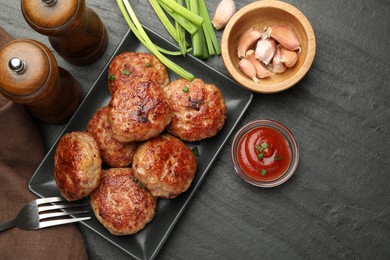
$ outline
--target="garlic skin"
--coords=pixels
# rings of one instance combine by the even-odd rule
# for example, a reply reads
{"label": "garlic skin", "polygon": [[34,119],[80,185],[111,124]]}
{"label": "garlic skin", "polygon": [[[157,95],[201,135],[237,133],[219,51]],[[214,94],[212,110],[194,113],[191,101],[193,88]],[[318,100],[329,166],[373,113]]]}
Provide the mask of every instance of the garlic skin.
{"label": "garlic skin", "polygon": [[285,66],[289,68],[293,67],[296,63],[298,59],[298,53],[295,51],[289,50],[281,46],[280,47],[281,61],[283,62]]}
{"label": "garlic skin", "polygon": [[274,73],[282,73],[288,68],[283,64],[282,60],[281,55],[281,49],[280,51],[281,46],[279,45],[278,44],[276,52],[272,60],[272,69]]}
{"label": "garlic skin", "polygon": [[261,78],[261,79],[264,78],[270,77],[272,73],[258,60],[256,59],[254,50],[250,49],[246,54],[246,58],[254,65],[256,72],[256,77]]}
{"label": "garlic skin", "polygon": [[236,12],[236,8],[235,4],[233,0],[222,0],[217,7],[213,18],[211,22],[216,30],[220,30],[223,29],[230,19],[235,13]]}
{"label": "garlic skin", "polygon": [[268,33],[268,35],[274,39],[285,48],[289,50],[297,50],[300,52],[301,48],[300,43],[297,36],[291,27],[290,27],[286,25],[281,24],[277,25],[273,25],[270,29]]}
{"label": "garlic skin", "polygon": [[276,41],[272,38],[267,37],[265,33],[261,35],[261,39],[257,41],[255,52],[255,57],[259,60],[263,62],[264,64],[268,65],[271,61],[276,52]]}
{"label": "garlic skin", "polygon": [[241,35],[241,36],[238,43],[237,52],[239,58],[245,58],[245,56],[248,50],[252,48],[260,38],[262,35],[263,34],[259,31],[255,30],[252,28],[248,30],[248,31]]}
{"label": "garlic skin", "polygon": [[238,64],[238,68],[248,77],[252,79],[255,83],[259,83],[259,81],[256,77],[256,70],[254,66],[248,59],[244,58],[243,59],[242,58]]}

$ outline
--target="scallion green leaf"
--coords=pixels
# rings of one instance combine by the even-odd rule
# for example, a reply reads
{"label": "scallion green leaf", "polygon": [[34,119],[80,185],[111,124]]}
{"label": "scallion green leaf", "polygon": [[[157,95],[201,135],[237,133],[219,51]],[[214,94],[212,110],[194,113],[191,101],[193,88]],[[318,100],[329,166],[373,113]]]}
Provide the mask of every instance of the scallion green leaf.
{"label": "scallion green leaf", "polygon": [[[202,36],[203,32],[201,27],[199,27],[197,31],[193,34],[191,36],[193,48],[193,55],[196,57],[204,58],[204,52],[203,47],[204,45]],[[199,8],[197,0],[190,0],[190,5],[189,10],[195,14],[198,15],[199,13]]]}
{"label": "scallion green leaf", "polygon": [[176,29],[172,24],[161,7],[157,0],[149,0],[149,2],[154,10],[156,14],[168,32],[177,43],[179,40]]}
{"label": "scallion green leaf", "polygon": [[267,174],[267,170],[263,169],[261,171],[261,175],[264,176]]}
{"label": "scallion green leaf", "polygon": [[205,19],[205,20],[202,26],[206,39],[207,45],[210,55],[214,55],[214,53],[218,54],[219,56],[221,53],[220,46],[210,19],[210,17],[204,0],[198,0],[199,4],[200,15]]}
{"label": "scallion green leaf", "polygon": [[180,76],[190,81],[192,81],[195,77],[194,75],[184,69],[173,62],[167,58],[162,54],[154,43],[150,40],[135,14],[128,1],[129,0],[117,0],[117,4],[130,28],[136,37],[140,40],[143,45],[147,48],[166,66],[174,72]]}
{"label": "scallion green leaf", "polygon": [[[183,55],[186,55],[187,51],[187,44],[188,46],[186,39],[186,32],[183,26],[175,20],[175,25],[177,37],[178,37],[177,41],[179,48]],[[181,5],[184,5],[183,0],[177,0],[177,3]]]}
{"label": "scallion green leaf", "polygon": [[204,21],[204,18],[196,14],[195,14],[188,9],[179,4],[173,0],[157,0],[161,3],[165,4],[165,5],[170,7],[175,13],[179,13],[189,21],[199,27],[200,26],[201,26]]}
{"label": "scallion green leaf", "polygon": [[[210,56],[221,54],[220,47],[215,31],[210,19],[206,4],[204,0],[185,0],[186,4],[184,5],[183,0],[149,0],[149,1],[160,20],[177,43],[181,54],[184,55],[191,50],[185,36],[186,31],[190,33],[191,36],[193,55],[199,58],[206,59]],[[174,27],[171,23],[166,14],[167,13],[174,19]],[[161,48],[161,52],[168,54],[166,50]]]}
{"label": "scallion green leaf", "polygon": [[175,11],[164,3],[162,2],[160,2],[161,6],[164,10],[168,12],[169,15],[176,21],[187,31],[192,35],[198,31],[198,26],[197,26],[191,22],[185,17],[182,14]]}

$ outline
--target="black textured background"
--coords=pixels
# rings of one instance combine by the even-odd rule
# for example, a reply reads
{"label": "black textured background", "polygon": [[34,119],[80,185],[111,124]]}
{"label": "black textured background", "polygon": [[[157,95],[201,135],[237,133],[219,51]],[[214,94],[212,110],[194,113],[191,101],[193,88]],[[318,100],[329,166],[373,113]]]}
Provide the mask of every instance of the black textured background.
{"label": "black textured background", "polygon": [[[390,92],[389,88],[390,72],[390,1],[386,0],[339,0],[331,1],[313,0],[309,1],[293,0],[288,2],[302,11],[311,23],[316,35],[317,51],[312,68],[303,80],[293,88],[282,93],[270,95],[255,94],[247,113],[240,122],[239,127],[255,119],[272,118],[289,127],[294,134],[299,145],[301,158],[295,175],[286,183],[276,188],[268,189],[255,188],[243,182],[234,172],[230,159],[231,137],[159,253],[158,259],[390,259],[390,253]],[[96,79],[127,30],[127,26],[118,9],[115,1],[87,0],[88,6],[95,10],[104,22],[109,32],[109,44],[106,53],[97,63],[84,67],[72,66],[56,55],[59,65],[68,70],[80,82],[84,96]],[[42,42],[52,49],[46,37],[35,32],[25,23],[20,10],[20,1],[0,0],[0,25],[16,38],[32,38]],[[85,228],[80,227],[86,238],[90,259],[125,259],[129,256]],[[142,23],[168,37],[167,33],[157,20],[147,0],[131,2]],[[54,142],[63,126],[51,126],[40,124],[47,149]],[[207,63],[226,74],[220,57],[209,58]],[[211,0],[206,3],[212,16],[219,0]],[[253,1],[236,1],[236,6],[240,8]],[[222,32],[216,35],[221,38]]]}

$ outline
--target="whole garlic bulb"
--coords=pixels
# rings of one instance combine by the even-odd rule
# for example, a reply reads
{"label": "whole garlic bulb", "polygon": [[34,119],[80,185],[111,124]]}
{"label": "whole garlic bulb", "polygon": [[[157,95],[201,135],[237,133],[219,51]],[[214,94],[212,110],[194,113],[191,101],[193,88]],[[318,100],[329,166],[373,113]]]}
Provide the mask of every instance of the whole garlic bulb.
{"label": "whole garlic bulb", "polygon": [[236,12],[236,8],[235,4],[233,0],[222,0],[217,7],[214,16],[213,20],[212,18],[212,23],[215,29],[218,30],[223,29],[230,19],[234,14]]}

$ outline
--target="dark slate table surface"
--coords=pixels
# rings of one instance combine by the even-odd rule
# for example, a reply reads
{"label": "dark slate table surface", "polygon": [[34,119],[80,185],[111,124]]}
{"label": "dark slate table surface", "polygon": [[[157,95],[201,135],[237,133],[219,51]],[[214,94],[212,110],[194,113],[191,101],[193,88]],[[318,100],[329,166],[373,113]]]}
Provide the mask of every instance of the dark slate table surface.
{"label": "dark slate table surface", "polygon": [[[317,42],[317,51],[312,68],[302,81],[288,91],[271,95],[254,94],[253,101],[238,127],[257,119],[272,118],[288,126],[295,135],[300,148],[300,161],[296,173],[287,183],[272,189],[257,188],[244,183],[234,172],[230,158],[231,137],[178,222],[158,255],[157,259],[333,259],[341,258],[354,259],[390,259],[390,51],[390,2],[385,0],[366,1],[362,0],[311,1],[287,0],[305,14],[313,26]],[[107,62],[128,28],[114,1],[88,0],[87,5],[95,10],[104,22],[109,32],[109,46],[103,57],[92,65],[81,67],[72,66],[57,56],[59,65],[68,70],[79,82],[85,95]],[[28,27],[21,14],[20,1],[0,0],[0,25],[16,38],[33,38],[51,47],[46,37],[38,34]],[[86,239],[90,259],[125,259],[129,256],[85,228],[80,227]],[[131,2],[142,23],[168,36],[146,0]],[[47,148],[51,146],[64,126],[39,125]],[[226,74],[221,57],[209,58],[207,63]],[[210,14],[214,13],[218,0],[211,0],[207,2]],[[236,1],[236,6],[240,8],[253,1]],[[217,36],[221,38],[222,33],[218,31]]]}

